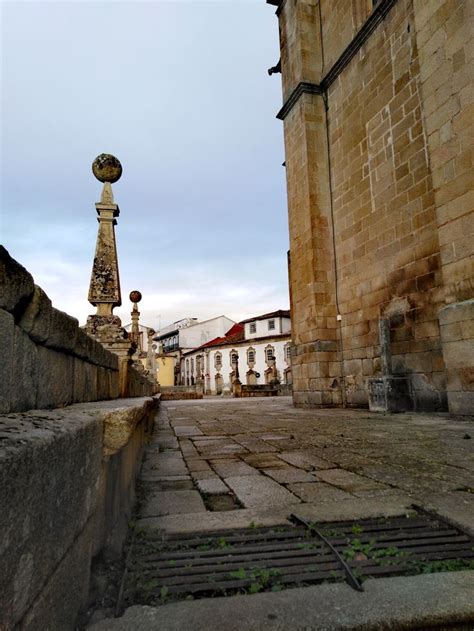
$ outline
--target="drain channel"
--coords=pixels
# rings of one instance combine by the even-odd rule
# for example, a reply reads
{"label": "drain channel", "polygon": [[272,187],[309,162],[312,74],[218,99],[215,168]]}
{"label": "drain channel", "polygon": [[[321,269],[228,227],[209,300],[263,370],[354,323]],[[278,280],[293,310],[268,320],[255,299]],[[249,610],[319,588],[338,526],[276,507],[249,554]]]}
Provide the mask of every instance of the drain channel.
{"label": "drain channel", "polygon": [[174,600],[266,591],[277,591],[289,587],[348,580],[358,590],[363,579],[474,568],[474,539],[454,526],[432,515],[416,513],[410,516],[327,523],[225,531],[194,535],[166,536],[158,531],[146,530],[137,532],[127,564],[127,572],[123,595],[122,608],[134,604],[160,604]]}

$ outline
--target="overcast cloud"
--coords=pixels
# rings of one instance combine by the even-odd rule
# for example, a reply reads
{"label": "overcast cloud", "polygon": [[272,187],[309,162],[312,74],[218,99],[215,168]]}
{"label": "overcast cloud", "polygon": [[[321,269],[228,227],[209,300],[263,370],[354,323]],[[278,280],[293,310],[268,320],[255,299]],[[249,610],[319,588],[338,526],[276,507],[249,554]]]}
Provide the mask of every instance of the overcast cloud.
{"label": "overcast cloud", "polygon": [[140,307],[143,323],[158,328],[184,316],[207,318],[223,314],[237,320],[270,310],[288,307],[286,256],[288,242],[282,125],[274,117],[281,104],[280,78],[265,72],[278,61],[278,28],[273,8],[260,1],[209,2],[20,2],[2,2],[2,86],[1,242],[32,274],[58,307],[78,317],[82,324],[94,308],[86,301],[97,229],[94,203],[100,198],[101,184],[91,175],[91,162],[100,152],[114,153],[122,162],[124,174],[113,190],[121,211],[116,230],[123,306],[116,311],[125,325],[130,319],[129,291],[139,289],[144,297]]}

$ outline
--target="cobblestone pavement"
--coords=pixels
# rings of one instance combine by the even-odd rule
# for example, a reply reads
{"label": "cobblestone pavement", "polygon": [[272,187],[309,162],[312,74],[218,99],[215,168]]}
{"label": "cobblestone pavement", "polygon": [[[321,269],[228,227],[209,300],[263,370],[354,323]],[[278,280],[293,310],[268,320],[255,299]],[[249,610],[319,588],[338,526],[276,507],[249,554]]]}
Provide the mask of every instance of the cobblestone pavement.
{"label": "cobblestone pavement", "polygon": [[168,533],[284,523],[291,513],[319,521],[356,518],[403,513],[413,503],[435,510],[466,528],[474,529],[474,424],[472,420],[455,419],[443,414],[411,414],[381,415],[362,410],[295,409],[290,398],[223,399],[210,397],[202,400],[169,402],[162,405],[153,442],[147,450],[141,476],[145,491],[140,517],[142,524],[165,529]]}

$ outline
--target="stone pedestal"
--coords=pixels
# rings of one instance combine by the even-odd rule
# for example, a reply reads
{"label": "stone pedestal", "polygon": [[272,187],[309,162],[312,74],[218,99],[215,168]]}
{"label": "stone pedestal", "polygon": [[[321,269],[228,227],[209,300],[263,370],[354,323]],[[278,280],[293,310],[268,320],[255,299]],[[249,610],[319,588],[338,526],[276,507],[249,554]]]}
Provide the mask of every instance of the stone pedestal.
{"label": "stone pedestal", "polygon": [[136,348],[129,339],[127,331],[121,327],[121,319],[113,315],[107,316],[95,315],[88,316],[87,323],[84,328],[85,332],[102,344],[108,350],[116,354],[119,358],[119,391],[121,397],[126,396],[127,388],[128,365],[132,360],[132,356]]}
{"label": "stone pedestal", "polygon": [[410,379],[407,377],[382,376],[382,377],[368,379],[369,410],[377,412],[403,412],[413,410],[413,403]]}

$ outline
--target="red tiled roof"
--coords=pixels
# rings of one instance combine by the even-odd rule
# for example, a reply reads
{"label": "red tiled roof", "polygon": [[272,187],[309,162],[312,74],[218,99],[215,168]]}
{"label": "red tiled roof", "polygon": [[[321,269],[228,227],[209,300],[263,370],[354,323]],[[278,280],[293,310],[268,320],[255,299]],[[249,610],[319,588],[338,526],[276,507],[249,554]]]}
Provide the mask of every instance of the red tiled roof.
{"label": "red tiled roof", "polygon": [[234,324],[226,333],[224,337],[218,337],[213,339],[197,348],[193,349],[191,352],[211,347],[216,346],[231,344],[244,340],[244,327],[240,324]]}

